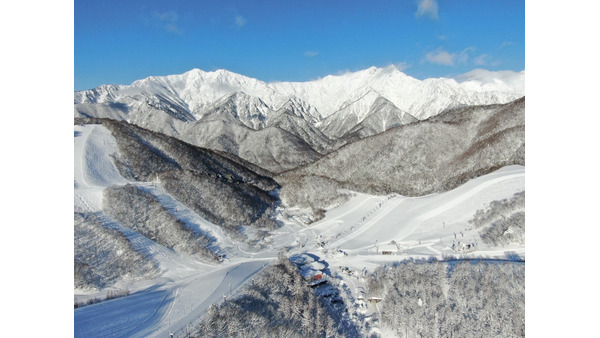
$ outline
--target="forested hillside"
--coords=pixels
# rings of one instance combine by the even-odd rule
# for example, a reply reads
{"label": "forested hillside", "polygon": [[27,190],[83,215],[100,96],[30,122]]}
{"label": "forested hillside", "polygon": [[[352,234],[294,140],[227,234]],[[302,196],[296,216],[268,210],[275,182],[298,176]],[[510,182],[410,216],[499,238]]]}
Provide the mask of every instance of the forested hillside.
{"label": "forested hillside", "polygon": [[98,215],[93,214],[74,213],[74,284],[75,288],[87,289],[94,288],[105,288],[111,286],[120,279],[126,276],[135,279],[147,279],[155,277],[159,274],[160,270],[157,264],[143,254],[135,250],[126,236],[115,229],[108,227]]}
{"label": "forested hillside", "polygon": [[451,262],[421,262],[405,261],[391,267],[383,266],[374,271],[369,277],[368,290],[371,295],[383,298],[379,306],[384,325],[394,330],[399,336],[444,337],[523,337],[525,333],[525,264],[518,262],[455,261]]}
{"label": "forested hillside", "polygon": [[[380,194],[397,193],[407,196],[418,196],[451,190],[471,179],[509,165],[525,165],[525,121],[524,116],[525,98],[507,104],[459,108],[447,111],[427,120],[391,129],[383,133],[356,141],[341,148],[306,166],[286,172],[276,177],[283,187],[281,191],[282,200],[291,206],[300,204],[310,205],[313,210],[327,207],[338,198],[336,191],[324,191],[323,187],[344,188],[363,192]],[[300,185],[293,183],[302,180],[304,184]],[[332,196],[328,200],[322,196]],[[323,180],[330,180],[326,185]]]}
{"label": "forested hillside", "polygon": [[253,278],[251,284],[245,287],[241,294],[220,304],[211,306],[205,317],[197,326],[191,336],[197,337],[346,337],[358,335],[357,327],[342,320],[344,313],[340,313],[328,300],[318,296],[287,257],[280,254],[278,260],[267,267],[259,274]]}

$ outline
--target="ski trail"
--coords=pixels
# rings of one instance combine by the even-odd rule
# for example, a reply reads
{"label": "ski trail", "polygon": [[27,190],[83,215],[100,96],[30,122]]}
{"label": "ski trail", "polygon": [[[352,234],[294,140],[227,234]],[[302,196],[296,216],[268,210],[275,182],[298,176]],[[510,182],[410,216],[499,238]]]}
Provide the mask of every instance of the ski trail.
{"label": "ski trail", "polygon": [[100,125],[88,125],[84,126],[75,126],[74,149],[74,168],[75,198],[74,203],[76,211],[91,212],[102,210],[102,198],[104,189],[109,186],[116,184],[124,184],[129,182],[121,176],[113,161],[111,155],[117,151],[116,141],[108,129]]}
{"label": "ski trail", "polygon": [[[89,212],[93,212],[93,210],[82,195],[77,191],[75,191],[74,195],[75,199],[79,201],[80,203],[81,204],[75,203],[75,210],[78,211]],[[78,210],[76,209],[80,208],[83,210]]]}
{"label": "ski trail", "polygon": [[127,237],[131,244],[132,249],[143,254],[157,262],[162,270],[166,272],[175,268],[186,270],[197,270],[201,267],[215,267],[213,265],[189,258],[159,244],[144,236],[132,229],[125,227],[120,223],[102,212],[97,215],[106,227],[114,229],[120,232]]}
{"label": "ski trail", "polygon": [[344,237],[339,240],[335,241],[331,243],[332,246],[337,247],[357,237],[362,234],[366,231],[370,230],[380,220],[396,209],[400,205],[407,199],[404,197],[394,197],[395,201],[391,203],[387,203],[383,209],[372,218],[370,220],[366,220],[365,224],[361,226],[355,231]]}
{"label": "ski trail", "polygon": [[138,184],[138,188],[153,195],[166,210],[176,218],[184,223],[189,228],[195,232],[210,239],[212,243],[210,247],[214,252],[221,252],[226,247],[233,247],[234,245],[229,236],[220,226],[216,225],[200,216],[194,211],[168,194],[160,184],[150,183]]}
{"label": "ski trail", "polygon": [[[473,197],[480,192],[492,186],[500,183],[504,181],[510,180],[515,178],[524,177],[524,173],[521,173],[503,176],[490,180],[484,182],[455,197],[449,198],[449,201],[432,210],[421,214],[408,223],[410,226],[403,227],[399,238],[404,239],[409,236],[427,220],[439,215],[455,207],[468,199]],[[451,194],[457,190],[455,190],[448,193]],[[452,196],[444,196],[448,198]]]}
{"label": "ski trail", "polygon": [[[394,197],[388,205],[384,205],[370,220],[360,228],[339,240],[332,242],[331,245],[345,245],[344,250],[362,250],[372,248],[372,243],[367,243],[370,237],[373,243],[374,239],[383,240],[387,234],[388,240],[392,238],[398,242],[405,241],[426,223],[435,217],[444,213],[479,195],[494,186],[502,186],[503,182],[515,182],[524,177],[524,169],[510,170],[513,168],[493,173],[484,180],[474,180],[456,189],[445,193],[414,198],[408,197]],[[378,238],[371,236],[375,233],[379,234]],[[405,206],[401,206],[405,202],[410,202]],[[425,230],[430,229],[426,226]]]}
{"label": "ski trail", "polygon": [[161,302],[156,308],[153,314],[145,320],[141,322],[131,329],[123,334],[124,337],[144,337],[149,334],[146,332],[136,332],[142,327],[149,323],[153,320],[159,315],[161,310],[167,303],[170,300],[167,311],[168,314],[172,309],[175,302],[175,297],[179,289],[175,288],[175,296],[171,296],[171,294],[166,294],[163,298]]}
{"label": "ski trail", "polygon": [[[168,327],[163,328],[158,332],[156,336],[161,336],[169,330],[173,331],[177,334],[183,332],[187,325],[201,317],[206,311],[210,305],[219,303],[224,300],[224,296],[228,297],[237,294],[238,290],[242,287],[257,273],[263,269],[270,259],[252,259],[222,268],[211,273],[219,275],[226,271],[223,275],[218,277],[218,285],[214,279],[212,283],[208,283],[204,288],[208,287],[213,290],[200,301],[184,316]],[[202,285],[206,284],[207,275],[199,275],[191,284],[197,283],[198,285]]]}
{"label": "ski trail", "polygon": [[[78,130],[78,136],[76,136],[75,145],[76,150],[75,157],[75,161],[76,171],[74,171],[80,175],[75,174],[75,179],[78,185],[88,186],[84,173],[84,165],[81,159],[85,159],[85,149],[89,138],[90,132],[90,128],[80,128],[83,130]],[[77,140],[77,138],[81,138],[81,140]]]}
{"label": "ski trail", "polygon": [[318,222],[313,226],[306,228],[307,229],[314,229],[314,230],[318,229],[325,228],[336,221],[350,214],[355,213],[364,205],[364,204],[378,198],[375,196],[369,196],[368,198],[364,199],[358,204],[354,207],[343,213],[332,218],[322,222]]}

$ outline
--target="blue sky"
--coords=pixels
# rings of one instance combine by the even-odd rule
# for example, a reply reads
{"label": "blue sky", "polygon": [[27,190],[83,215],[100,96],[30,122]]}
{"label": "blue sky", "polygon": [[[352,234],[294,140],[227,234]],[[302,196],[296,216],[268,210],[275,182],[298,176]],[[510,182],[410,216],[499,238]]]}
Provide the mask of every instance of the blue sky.
{"label": "blue sky", "polygon": [[393,64],[409,75],[420,79],[461,74],[476,68],[522,71],[525,67],[525,4],[523,0],[447,0],[303,1],[287,0],[255,1],[164,1],[152,0],[104,1],[74,0],[74,90],[90,89],[101,84],[129,84],[135,80],[154,75],[178,74],[196,68],[208,71],[223,68],[265,81],[304,81],[374,66],[381,67]]}

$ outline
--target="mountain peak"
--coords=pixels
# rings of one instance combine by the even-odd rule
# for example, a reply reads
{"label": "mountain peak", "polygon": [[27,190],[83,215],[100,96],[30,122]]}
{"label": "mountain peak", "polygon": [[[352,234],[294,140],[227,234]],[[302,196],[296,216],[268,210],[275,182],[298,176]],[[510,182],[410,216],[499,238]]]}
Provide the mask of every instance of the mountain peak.
{"label": "mountain peak", "polygon": [[376,66],[372,66],[365,70],[366,71],[371,75],[375,75],[374,74],[379,71],[379,68],[375,67]]}
{"label": "mountain peak", "polygon": [[[89,102],[117,100],[135,97],[157,96],[160,100],[167,99],[188,110],[194,117],[202,116],[204,111],[214,103],[233,93],[242,92],[249,96],[259,98],[273,110],[279,109],[291,98],[302,101],[307,113],[319,121],[326,118],[372,91],[384,97],[400,109],[420,119],[428,118],[450,107],[508,102],[524,95],[524,72],[519,73],[508,71],[493,72],[479,69],[451,78],[426,79],[422,81],[411,77],[400,71],[396,65],[391,64],[381,68],[373,66],[362,70],[329,76],[315,80],[304,82],[265,82],[223,69],[208,72],[195,68],[182,74],[165,76],[152,76],[136,81],[129,86],[121,86],[111,91],[99,89],[76,95],[76,102]],[[368,108],[375,99],[370,97],[369,104],[357,112],[361,117],[367,115]]]}
{"label": "mountain peak", "polygon": [[395,64],[391,64],[384,67],[379,67],[373,66],[366,69],[360,70],[356,72],[348,72],[342,75],[360,74],[372,77],[378,77],[388,75],[398,76],[402,76],[406,77],[408,76],[397,68]]}

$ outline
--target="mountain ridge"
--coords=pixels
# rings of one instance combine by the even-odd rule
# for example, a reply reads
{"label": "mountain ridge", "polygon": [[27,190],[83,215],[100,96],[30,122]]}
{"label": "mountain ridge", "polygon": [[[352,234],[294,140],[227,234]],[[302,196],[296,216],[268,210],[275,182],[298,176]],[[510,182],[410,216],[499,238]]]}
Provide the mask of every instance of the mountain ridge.
{"label": "mountain ridge", "polygon": [[[134,81],[131,85],[102,85],[97,88],[75,92],[75,103],[98,103],[130,96],[146,94],[151,92],[175,95],[181,101],[186,103],[192,113],[199,113],[201,109],[229,94],[239,91],[260,98],[275,110],[279,109],[292,97],[301,99],[317,109],[324,118],[343,108],[345,102],[353,101],[373,89],[402,109],[421,119],[440,112],[436,111],[427,115],[418,114],[413,111],[419,105],[403,97],[398,97],[398,90],[413,97],[416,92],[422,95],[429,93],[437,87],[441,88],[453,95],[473,96],[464,101],[459,98],[458,102],[470,105],[492,99],[499,101],[490,103],[506,103],[524,95],[524,72],[501,71],[495,72],[477,69],[457,77],[462,83],[450,78],[433,78],[418,80],[403,73],[393,66],[383,68],[372,67],[367,69],[340,75],[331,75],[315,80],[303,82],[266,82],[222,69],[212,72],[206,72],[196,68],[182,74],[162,76],[151,76],[144,79]],[[493,97],[477,96],[477,93],[491,93]]]}
{"label": "mountain ridge", "polygon": [[[417,80],[401,72],[393,66],[382,68],[373,67],[360,71],[338,75],[330,75],[320,79],[304,82],[265,82],[221,69],[210,73],[196,68],[179,75],[153,76],[135,81],[130,85],[103,85],[91,90],[74,92],[75,117],[91,117],[121,120],[189,142],[195,145],[231,153],[255,164],[264,165],[279,157],[276,165],[268,165],[264,168],[276,172],[285,171],[314,160],[320,155],[326,154],[349,142],[384,131],[392,127],[428,118],[448,109],[472,105],[506,103],[520,97],[524,73],[506,72],[473,71],[460,78],[464,85],[453,79],[444,78]],[[276,141],[284,148],[297,149],[296,155],[286,158],[282,157]],[[263,150],[254,148],[259,142],[267,142]],[[281,129],[264,132],[269,127]],[[278,157],[271,151],[280,152]],[[391,122],[379,123],[381,119]],[[264,137],[271,133],[274,137]]]}

